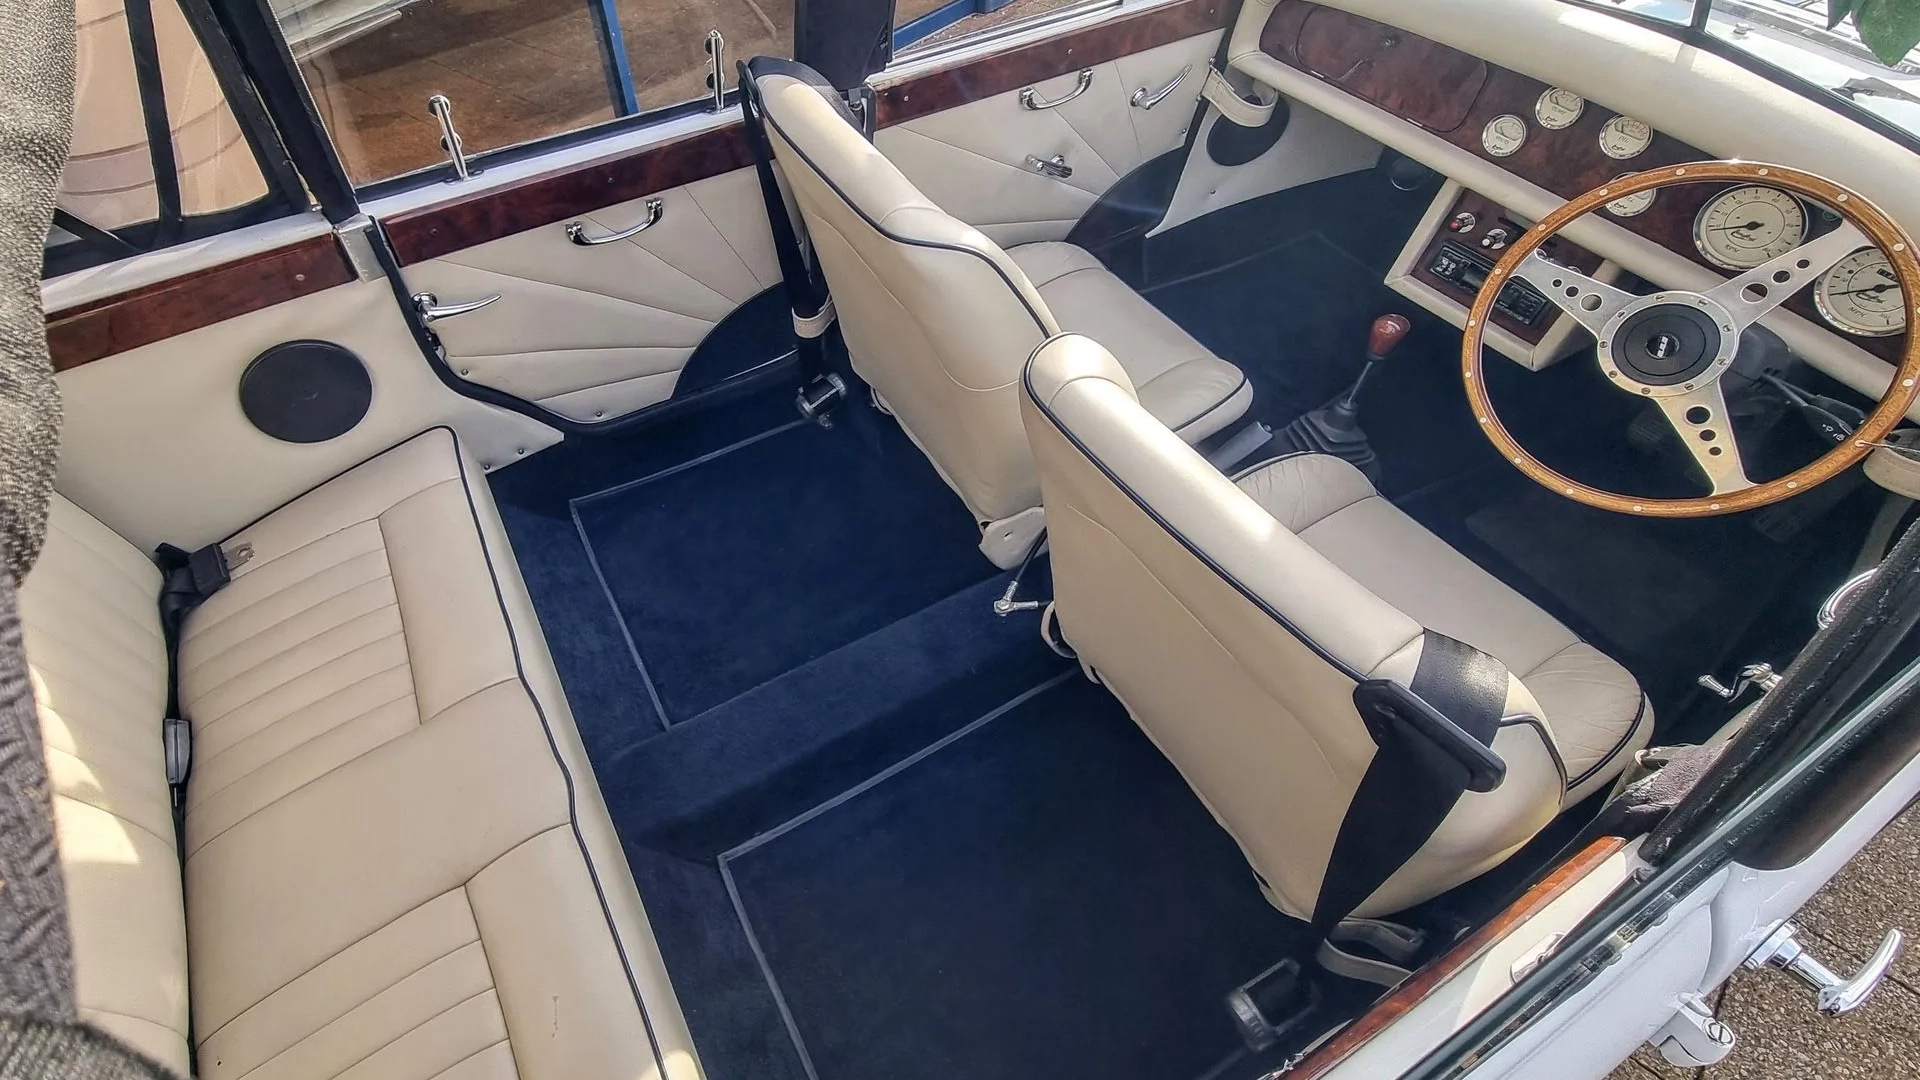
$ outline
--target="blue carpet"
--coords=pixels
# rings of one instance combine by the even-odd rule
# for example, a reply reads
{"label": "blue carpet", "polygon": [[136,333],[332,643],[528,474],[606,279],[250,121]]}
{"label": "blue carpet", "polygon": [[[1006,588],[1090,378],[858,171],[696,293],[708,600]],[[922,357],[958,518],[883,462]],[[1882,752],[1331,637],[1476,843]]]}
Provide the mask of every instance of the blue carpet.
{"label": "blue carpet", "polygon": [[897,427],[873,428],[882,438],[867,442],[847,426],[832,429],[796,422],[677,468],[574,500],[575,519],[666,721],[681,722],[990,575],[995,569],[977,550],[978,531],[964,507]]}
{"label": "blue carpet", "polygon": [[791,1018],[791,1032],[820,1080],[912,1080],[919,1077],[1172,1078],[1200,1076],[1233,1053],[1237,1039],[1221,999],[1226,991],[1303,945],[1307,927],[1268,906],[1236,846],[1107,691],[1069,674],[878,779],[722,856],[738,905]]}

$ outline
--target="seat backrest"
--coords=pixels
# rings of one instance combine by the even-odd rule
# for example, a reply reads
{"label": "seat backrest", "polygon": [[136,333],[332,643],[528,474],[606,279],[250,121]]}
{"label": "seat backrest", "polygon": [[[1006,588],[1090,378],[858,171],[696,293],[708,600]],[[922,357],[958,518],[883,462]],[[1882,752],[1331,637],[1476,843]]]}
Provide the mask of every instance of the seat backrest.
{"label": "seat backrest", "polygon": [[804,65],[762,57],[748,65],[776,161],[804,221],[811,247],[827,280],[855,371],[873,387],[981,522],[998,520],[1039,504],[1038,488],[1020,428],[1016,386],[1022,366],[1037,344],[1060,329],[1035,288],[1008,255],[978,230],[941,211],[863,137],[829,85]]}
{"label": "seat backrest", "polygon": [[[1386,678],[1410,686],[1428,634],[1420,624],[1355,581],[1287,528],[1139,405],[1124,370],[1104,348],[1084,337],[1063,334],[1035,352],[1021,406],[1045,498],[1057,612],[1062,633],[1180,771],[1245,853],[1276,905],[1303,920],[1313,917],[1340,829],[1377,748],[1352,701],[1358,680]],[[1354,912],[1363,916],[1398,911],[1488,868],[1531,836],[1559,809],[1560,787],[1552,754],[1533,725],[1502,727],[1492,747],[1509,764],[1508,780],[1491,793],[1464,795],[1431,841]],[[1509,678],[1508,715],[1539,712],[1519,680]]]}
{"label": "seat backrest", "polygon": [[188,1073],[188,986],[186,930],[179,863],[160,733],[167,695],[167,659],[157,608],[161,574],[146,555],[87,513],[57,495],[53,499],[45,548],[19,594],[29,667],[37,700],[53,797],[56,832],[67,891],[77,1004],[82,1017],[184,1076]]}

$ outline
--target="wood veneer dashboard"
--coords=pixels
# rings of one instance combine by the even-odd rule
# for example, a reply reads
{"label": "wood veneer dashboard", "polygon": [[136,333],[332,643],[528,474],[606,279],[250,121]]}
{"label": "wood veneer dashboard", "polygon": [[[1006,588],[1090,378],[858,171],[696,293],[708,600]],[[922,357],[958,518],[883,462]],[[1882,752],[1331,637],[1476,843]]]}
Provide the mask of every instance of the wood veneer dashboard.
{"label": "wood veneer dashboard", "polygon": [[[1259,37],[1262,50],[1275,59],[1392,114],[1563,198],[1572,198],[1631,172],[1714,157],[1655,129],[1645,150],[1627,159],[1610,158],[1601,148],[1602,129],[1618,114],[1590,100],[1571,124],[1555,131],[1538,122],[1534,108],[1550,85],[1438,42],[1371,19],[1304,0],[1280,0]],[[1694,222],[1704,204],[1731,184],[1692,184],[1660,190],[1652,206],[1635,216],[1610,218],[1618,225],[1704,266],[1693,239]],[[1482,144],[1488,122],[1505,115],[1519,117],[1527,127],[1524,143],[1508,156],[1494,156]],[[1842,337],[1881,358],[1896,363],[1902,351],[1903,337]],[[1824,327],[1807,289],[1787,301],[1786,308]]]}

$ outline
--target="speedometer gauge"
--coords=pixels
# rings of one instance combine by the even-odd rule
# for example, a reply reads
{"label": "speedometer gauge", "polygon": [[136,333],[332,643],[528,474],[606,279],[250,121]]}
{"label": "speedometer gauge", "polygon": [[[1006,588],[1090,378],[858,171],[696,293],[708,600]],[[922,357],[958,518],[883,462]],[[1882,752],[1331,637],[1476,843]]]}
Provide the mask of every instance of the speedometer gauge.
{"label": "speedometer gauge", "polygon": [[1879,248],[1867,247],[1854,252],[1842,259],[1817,280],[1814,291],[1815,303],[1821,314],[1835,327],[1849,334],[1875,337],[1890,336],[1901,332],[1907,325],[1902,291],[1887,256]]}
{"label": "speedometer gauge", "polygon": [[1542,127],[1551,130],[1561,130],[1570,126],[1578,120],[1585,108],[1585,99],[1570,90],[1555,87],[1547,90],[1539,96],[1534,109],[1535,117]]}
{"label": "speedometer gauge", "polygon": [[1599,137],[1600,148],[1609,157],[1620,160],[1630,159],[1645,151],[1651,145],[1652,131],[1647,123],[1622,115],[1617,115],[1608,120],[1603,127]]}
{"label": "speedometer gauge", "polygon": [[1725,269],[1744,270],[1756,267],[1795,248],[1806,236],[1806,216],[1803,207],[1793,196],[1774,188],[1758,185],[1747,185],[1726,190],[1708,201],[1697,216],[1693,233],[1698,250],[1710,262]]}
{"label": "speedometer gauge", "polygon": [[1495,117],[1486,124],[1482,134],[1482,146],[1488,154],[1495,157],[1506,157],[1515,153],[1524,145],[1527,134],[1526,122],[1517,114],[1503,114]]}

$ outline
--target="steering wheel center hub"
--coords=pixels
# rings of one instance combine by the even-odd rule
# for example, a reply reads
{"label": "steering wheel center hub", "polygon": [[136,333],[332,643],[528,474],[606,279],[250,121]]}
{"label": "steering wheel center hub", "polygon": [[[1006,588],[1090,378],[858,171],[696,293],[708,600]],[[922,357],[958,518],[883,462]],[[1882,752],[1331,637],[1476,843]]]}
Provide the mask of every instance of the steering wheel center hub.
{"label": "steering wheel center hub", "polygon": [[1600,341],[1599,355],[1603,369],[1623,389],[1651,395],[1686,392],[1715,379],[1731,364],[1739,341],[1730,315],[1705,296],[1687,292],[1664,292],[1641,298],[1623,307],[1608,323]]}

